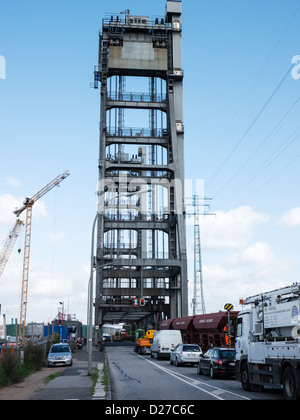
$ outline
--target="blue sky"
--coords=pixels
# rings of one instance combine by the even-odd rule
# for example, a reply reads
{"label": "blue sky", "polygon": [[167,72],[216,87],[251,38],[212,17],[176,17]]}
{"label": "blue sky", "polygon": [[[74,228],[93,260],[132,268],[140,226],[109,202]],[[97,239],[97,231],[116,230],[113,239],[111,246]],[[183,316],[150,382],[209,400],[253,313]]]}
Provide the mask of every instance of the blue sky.
{"label": "blue sky", "polygon": [[[238,298],[289,284],[299,279],[299,244],[300,208],[298,191],[300,152],[298,135],[300,100],[300,81],[291,76],[292,57],[300,54],[299,41],[300,2],[295,0],[227,0],[183,0],[183,63],[184,75],[185,175],[187,179],[204,179],[206,196],[212,198],[211,209],[215,216],[205,216],[201,223],[203,271],[207,312],[218,311],[229,300],[238,309]],[[143,2],[134,0],[105,2],[101,1],[16,0],[12,2],[0,1],[0,55],[6,59],[6,78],[0,81],[0,244],[15,221],[11,211],[66,169],[72,174],[34,206],[28,308],[27,321],[44,321],[55,316],[60,300],[85,323],[91,228],[96,209],[96,191],[99,138],[99,91],[90,88],[98,55],[98,33],[104,16],[119,13],[127,8],[135,15],[164,16],[166,0]],[[20,257],[15,249],[0,281],[0,303],[8,318],[19,317],[21,270]],[[192,286],[193,266],[191,258],[189,277]]]}

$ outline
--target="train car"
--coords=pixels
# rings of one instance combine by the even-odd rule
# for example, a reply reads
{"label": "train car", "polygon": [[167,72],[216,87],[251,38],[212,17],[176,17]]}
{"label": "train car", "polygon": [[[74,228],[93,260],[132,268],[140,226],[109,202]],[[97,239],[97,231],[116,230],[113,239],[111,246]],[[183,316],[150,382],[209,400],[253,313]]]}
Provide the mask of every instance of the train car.
{"label": "train car", "polygon": [[195,330],[195,334],[194,338],[196,343],[200,344],[201,348],[205,351],[211,347],[230,347],[234,348],[235,344],[235,329],[236,319],[239,312],[233,311],[230,314],[230,318],[229,335],[228,332],[228,312],[221,312],[209,314],[201,315],[196,315],[193,320],[193,325]]}
{"label": "train car", "polygon": [[230,334],[228,334],[228,312],[225,311],[221,312],[202,315],[187,316],[187,317],[167,319],[160,322],[160,329],[172,329],[181,331],[182,339],[184,343],[196,343],[200,345],[203,351],[205,351],[211,347],[234,347],[235,341],[235,325],[238,312],[234,311],[230,311]]}

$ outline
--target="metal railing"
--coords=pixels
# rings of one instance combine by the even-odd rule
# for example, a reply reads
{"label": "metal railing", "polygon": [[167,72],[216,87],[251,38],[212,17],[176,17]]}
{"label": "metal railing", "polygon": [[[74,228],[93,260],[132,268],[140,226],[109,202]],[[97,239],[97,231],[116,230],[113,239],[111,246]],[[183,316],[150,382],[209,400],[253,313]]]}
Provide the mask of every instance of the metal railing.
{"label": "metal railing", "polygon": [[156,94],[147,93],[141,92],[143,93],[124,92],[126,93],[118,92],[108,92],[108,99],[114,100],[115,101],[146,102],[154,102],[156,103],[165,102],[167,98],[165,93],[154,93]]}

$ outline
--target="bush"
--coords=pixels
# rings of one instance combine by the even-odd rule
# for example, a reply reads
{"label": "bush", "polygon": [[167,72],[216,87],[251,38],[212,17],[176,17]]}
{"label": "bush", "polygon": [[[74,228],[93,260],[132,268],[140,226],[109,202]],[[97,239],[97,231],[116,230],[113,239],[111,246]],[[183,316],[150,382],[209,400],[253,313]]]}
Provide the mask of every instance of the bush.
{"label": "bush", "polygon": [[11,384],[21,382],[27,374],[26,370],[23,369],[19,363],[16,354],[11,351],[6,351],[5,356],[1,360],[0,372],[0,376],[1,386],[7,386]]}
{"label": "bush", "polygon": [[45,364],[45,358],[44,349],[42,345],[35,345],[31,342],[29,341],[26,346],[24,350],[24,366],[26,370],[31,373],[37,371],[41,370],[41,369]]}
{"label": "bush", "polygon": [[61,337],[59,336],[61,335],[56,332],[54,332],[52,336],[52,343],[55,344],[60,343]]}

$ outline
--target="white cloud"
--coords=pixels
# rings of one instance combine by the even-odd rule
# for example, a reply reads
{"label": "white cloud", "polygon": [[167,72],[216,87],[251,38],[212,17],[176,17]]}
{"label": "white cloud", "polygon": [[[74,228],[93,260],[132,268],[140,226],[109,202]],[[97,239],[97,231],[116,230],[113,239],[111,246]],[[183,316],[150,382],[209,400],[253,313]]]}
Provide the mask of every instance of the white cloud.
{"label": "white cloud", "polygon": [[12,226],[16,218],[16,217],[13,213],[14,209],[18,208],[22,202],[22,199],[17,198],[12,195],[8,193],[0,195],[0,226]]}
{"label": "white cloud", "polygon": [[284,275],[292,267],[293,263],[289,260],[285,258],[277,258],[273,253],[269,244],[261,242],[257,242],[249,247],[241,254],[240,263],[245,263],[252,267],[252,277],[258,279],[270,279],[272,278],[277,279]]}
{"label": "white cloud", "polygon": [[271,248],[269,244],[261,242],[256,242],[256,243],[248,247],[241,255],[241,261],[255,266],[268,263],[269,264],[274,258],[274,256],[271,250]]}
{"label": "white cloud", "polygon": [[296,207],[285,213],[283,215],[279,220],[279,224],[284,227],[286,228],[290,228],[298,226],[300,226],[300,207]]}
{"label": "white cloud", "polygon": [[241,206],[226,213],[222,211],[216,212],[216,216],[205,216],[203,219],[202,226],[203,249],[240,249],[246,246],[250,237],[252,236],[252,229],[257,225],[268,222],[271,219],[269,215],[256,212],[251,206]]}
{"label": "white cloud", "polygon": [[[16,215],[12,212],[21,207],[24,201],[24,197],[15,197],[9,193],[5,193],[0,195],[0,227],[5,227],[10,226],[12,227],[16,219]],[[43,201],[38,201],[34,204],[33,211],[33,217],[38,218],[49,216],[48,215],[45,205]],[[25,219],[25,211],[20,215],[20,219]]]}
{"label": "white cloud", "polygon": [[[272,242],[257,240],[255,236],[257,227],[272,220],[268,214],[259,213],[249,206],[242,206],[227,212],[218,211],[216,218],[205,216],[201,224],[202,256],[204,291],[206,309],[208,313],[223,310],[226,303],[233,303],[235,310],[240,310],[239,298],[249,296],[292,284],[296,279],[295,261],[274,254],[272,247]],[[190,262],[190,279],[192,279],[193,267]],[[192,289],[193,284],[192,280],[188,285]]]}
{"label": "white cloud", "polygon": [[222,259],[216,264],[206,264],[203,268],[204,294],[207,313],[223,310],[226,303],[232,303],[235,310],[240,310],[239,299],[282,287],[293,283],[294,279],[290,277],[293,262],[282,258],[276,258],[268,244],[264,243],[255,243],[241,252],[227,258]]}
{"label": "white cloud", "polygon": [[[57,314],[60,300],[65,302],[65,313],[69,309],[70,313],[75,314],[78,319],[86,323],[87,303],[87,294],[89,274],[89,264],[77,266],[75,271],[70,270],[63,272],[56,273],[51,266],[44,263],[36,262],[31,259],[29,276],[28,289],[27,322],[46,322],[48,318],[54,319]],[[14,253],[9,260],[1,278],[0,288],[2,308],[2,313],[7,315],[7,322],[11,322],[11,318],[19,318],[20,310],[21,283],[22,273],[22,255],[19,256]]]}

